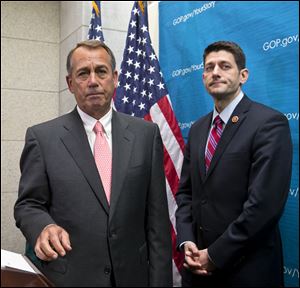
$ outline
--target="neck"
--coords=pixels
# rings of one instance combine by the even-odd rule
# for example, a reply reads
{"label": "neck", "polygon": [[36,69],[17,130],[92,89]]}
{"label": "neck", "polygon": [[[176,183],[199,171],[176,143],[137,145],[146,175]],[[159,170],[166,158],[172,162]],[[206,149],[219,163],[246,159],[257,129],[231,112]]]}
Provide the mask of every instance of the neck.
{"label": "neck", "polygon": [[111,107],[112,106],[105,106],[107,107],[102,107],[102,109],[99,109],[90,111],[90,115],[88,112],[89,115],[97,120],[99,120],[103,117],[110,111]]}
{"label": "neck", "polygon": [[231,95],[222,95],[222,97],[212,97],[214,98],[214,102],[217,112],[220,113],[238,96],[241,90],[239,88],[238,90],[235,94]]}

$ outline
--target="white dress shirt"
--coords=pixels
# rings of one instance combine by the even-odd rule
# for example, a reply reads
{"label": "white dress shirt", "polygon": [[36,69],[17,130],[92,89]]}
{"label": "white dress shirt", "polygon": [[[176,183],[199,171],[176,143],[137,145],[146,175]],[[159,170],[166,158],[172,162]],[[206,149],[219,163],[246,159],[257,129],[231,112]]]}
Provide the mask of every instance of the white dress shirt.
{"label": "white dress shirt", "polygon": [[102,125],[104,130],[104,134],[108,142],[110,148],[112,151],[112,127],[111,123],[112,117],[112,108],[100,119],[98,120],[94,118],[89,115],[81,110],[77,104],[77,110],[83,122],[85,130],[87,134],[88,139],[91,149],[94,155],[94,145],[96,137],[96,133],[93,130],[94,127],[97,121],[99,121]]}

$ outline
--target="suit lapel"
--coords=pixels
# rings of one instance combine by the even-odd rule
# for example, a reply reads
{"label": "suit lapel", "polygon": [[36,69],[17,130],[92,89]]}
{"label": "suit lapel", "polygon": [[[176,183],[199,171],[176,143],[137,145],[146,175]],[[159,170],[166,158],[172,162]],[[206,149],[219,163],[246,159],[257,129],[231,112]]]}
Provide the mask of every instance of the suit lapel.
{"label": "suit lapel", "polygon": [[65,133],[61,135],[61,139],[65,146],[83,174],[97,198],[106,212],[109,213],[109,208],[105,193],[98,172],[95,162],[86,134],[82,121],[76,109],[75,109],[68,115],[70,116],[64,124]]}
{"label": "suit lapel", "polygon": [[[206,179],[208,178],[217,164],[225,150],[227,146],[230,142],[232,138],[243,122],[246,118],[251,102],[249,98],[245,95],[233,112],[222,134],[222,136],[219,142],[209,168],[206,175]],[[231,120],[233,116],[238,116],[239,121],[235,122],[232,122]]]}
{"label": "suit lapel", "polygon": [[122,118],[122,115],[117,112],[113,110],[112,125],[112,148],[113,154],[112,165],[112,186],[110,204],[110,210],[109,221],[111,220],[116,209],[117,203],[122,190],[123,183],[126,176],[130,158],[132,151],[134,139],[134,134],[128,130],[128,123],[126,118]]}

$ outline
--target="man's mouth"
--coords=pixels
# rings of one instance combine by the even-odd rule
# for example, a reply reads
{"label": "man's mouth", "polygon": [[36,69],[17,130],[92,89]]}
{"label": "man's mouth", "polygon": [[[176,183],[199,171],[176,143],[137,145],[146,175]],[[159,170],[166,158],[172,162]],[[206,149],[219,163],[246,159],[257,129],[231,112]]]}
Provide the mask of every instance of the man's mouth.
{"label": "man's mouth", "polygon": [[212,86],[220,84],[226,84],[222,81],[213,81],[215,82],[210,82],[212,83],[208,86]]}
{"label": "man's mouth", "polygon": [[99,92],[97,93],[96,91],[95,93],[91,93],[87,94],[87,97],[98,97],[104,94]]}

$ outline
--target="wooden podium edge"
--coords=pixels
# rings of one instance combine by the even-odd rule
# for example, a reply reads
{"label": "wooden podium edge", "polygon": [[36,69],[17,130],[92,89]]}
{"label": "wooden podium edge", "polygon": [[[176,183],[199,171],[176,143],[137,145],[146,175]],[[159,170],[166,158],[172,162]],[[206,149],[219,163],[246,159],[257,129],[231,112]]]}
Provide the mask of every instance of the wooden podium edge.
{"label": "wooden podium edge", "polygon": [[[45,284],[46,286],[51,287],[55,287],[53,283],[36,267],[26,255],[22,255],[23,257],[30,266]],[[33,273],[31,272],[30,272],[28,273]]]}

